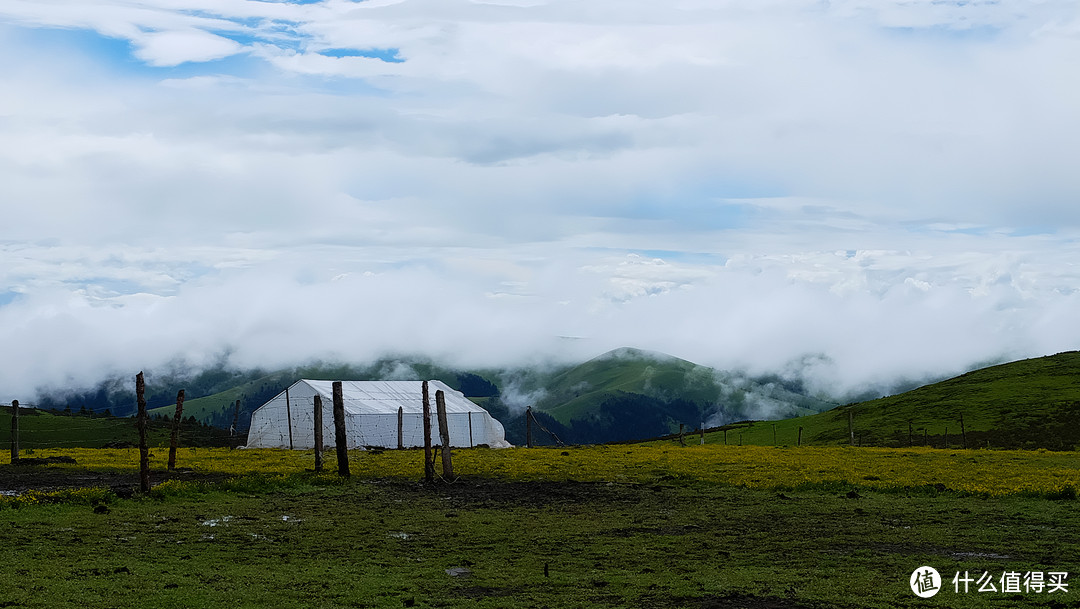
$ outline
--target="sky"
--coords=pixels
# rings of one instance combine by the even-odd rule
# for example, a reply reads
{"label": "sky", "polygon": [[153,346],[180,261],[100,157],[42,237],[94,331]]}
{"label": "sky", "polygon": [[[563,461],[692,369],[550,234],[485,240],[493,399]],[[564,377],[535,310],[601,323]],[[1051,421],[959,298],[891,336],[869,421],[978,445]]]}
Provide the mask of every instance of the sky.
{"label": "sky", "polygon": [[501,366],[584,359],[623,345],[656,350],[714,367],[805,378],[816,392],[838,397],[1080,347],[1080,10],[1074,0],[365,0],[0,0],[0,272],[0,401],[169,365],[282,366],[314,359],[364,361],[384,355],[421,354],[463,366]]}

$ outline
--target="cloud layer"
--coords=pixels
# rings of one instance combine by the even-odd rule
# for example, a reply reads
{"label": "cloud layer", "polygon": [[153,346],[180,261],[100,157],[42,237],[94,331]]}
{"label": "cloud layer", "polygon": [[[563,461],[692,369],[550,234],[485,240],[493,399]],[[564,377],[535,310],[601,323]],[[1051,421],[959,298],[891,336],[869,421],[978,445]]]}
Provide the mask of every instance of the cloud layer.
{"label": "cloud layer", "polygon": [[1080,82],[1069,77],[1080,60],[1080,20],[1070,2],[673,2],[467,1],[155,2],[7,2],[0,9],[0,53],[25,60],[0,67],[0,202],[0,345],[0,399],[183,358],[198,364],[227,351],[238,365],[287,363],[314,357],[370,358],[386,352],[421,352],[474,364],[518,363],[537,357],[582,357],[622,345],[653,348],[715,366],[811,374],[817,389],[838,395],[961,371],[982,363],[1076,348],[1080,327],[1068,314],[1076,305],[1080,178]]}

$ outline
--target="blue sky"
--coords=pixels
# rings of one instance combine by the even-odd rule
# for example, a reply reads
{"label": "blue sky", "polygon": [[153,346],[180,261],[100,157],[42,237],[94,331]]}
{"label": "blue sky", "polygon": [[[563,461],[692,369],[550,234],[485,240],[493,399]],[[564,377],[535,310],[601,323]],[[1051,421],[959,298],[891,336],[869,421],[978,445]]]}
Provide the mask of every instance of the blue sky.
{"label": "blue sky", "polygon": [[1080,342],[1077,311],[1080,159],[1080,22],[1073,2],[814,1],[392,0],[298,2],[34,1],[0,3],[0,53],[21,59],[0,66],[0,196],[6,220],[0,228],[0,342],[27,346],[0,363],[0,391],[27,394],[42,386],[76,384],[173,361],[212,362],[227,351],[235,364],[273,366],[314,358],[367,359],[391,352],[418,352],[474,366],[588,356],[624,345],[664,351],[713,366],[801,376],[832,397],[963,371],[982,363],[1074,349]]}

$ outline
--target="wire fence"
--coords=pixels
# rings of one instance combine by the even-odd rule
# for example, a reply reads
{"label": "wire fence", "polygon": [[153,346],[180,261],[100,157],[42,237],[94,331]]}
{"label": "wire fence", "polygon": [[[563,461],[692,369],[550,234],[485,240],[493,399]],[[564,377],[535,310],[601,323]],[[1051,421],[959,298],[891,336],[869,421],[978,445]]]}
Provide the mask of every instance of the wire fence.
{"label": "wire fence", "polygon": [[[17,446],[22,451],[57,448],[125,448],[137,445],[139,438],[135,417],[114,417],[106,415],[82,413],[73,413],[39,409],[19,403]],[[186,420],[181,425],[179,437],[181,446],[223,446],[235,444],[224,430],[212,429],[200,423],[193,423]],[[151,418],[148,431],[151,444],[156,446],[168,445],[172,430],[172,421]],[[13,448],[12,427],[5,423],[10,416],[0,416],[0,450],[8,451]],[[0,404],[4,411],[3,415],[12,415],[11,404]]]}

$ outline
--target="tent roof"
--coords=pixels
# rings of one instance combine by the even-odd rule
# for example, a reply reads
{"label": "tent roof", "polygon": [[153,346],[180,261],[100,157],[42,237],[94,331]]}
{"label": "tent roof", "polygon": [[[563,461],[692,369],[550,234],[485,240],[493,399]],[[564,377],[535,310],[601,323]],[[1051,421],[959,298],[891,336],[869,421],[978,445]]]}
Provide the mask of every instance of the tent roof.
{"label": "tent roof", "polygon": [[[399,407],[406,413],[422,413],[422,381],[383,381],[342,381],[342,391],[345,410],[352,414],[378,414],[397,413]],[[451,413],[482,412],[486,414],[486,411],[440,381],[429,381],[429,394],[431,413],[436,411],[435,397],[436,391],[441,390],[445,393],[446,412]],[[332,391],[333,381],[302,379],[293,386],[304,383],[320,394],[326,405],[332,405]]]}

